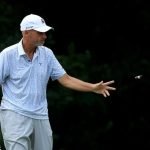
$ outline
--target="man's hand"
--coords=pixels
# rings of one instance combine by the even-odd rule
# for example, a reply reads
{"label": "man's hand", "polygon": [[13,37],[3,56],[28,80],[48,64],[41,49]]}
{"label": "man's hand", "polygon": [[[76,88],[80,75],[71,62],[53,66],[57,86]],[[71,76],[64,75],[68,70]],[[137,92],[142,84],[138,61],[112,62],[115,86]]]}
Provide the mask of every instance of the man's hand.
{"label": "man's hand", "polygon": [[109,91],[112,90],[113,90],[113,91],[117,89],[111,86],[110,85],[114,83],[114,80],[111,81],[105,82],[102,81],[98,83],[94,84],[93,91],[94,93],[101,94],[105,97],[110,96],[110,95]]}

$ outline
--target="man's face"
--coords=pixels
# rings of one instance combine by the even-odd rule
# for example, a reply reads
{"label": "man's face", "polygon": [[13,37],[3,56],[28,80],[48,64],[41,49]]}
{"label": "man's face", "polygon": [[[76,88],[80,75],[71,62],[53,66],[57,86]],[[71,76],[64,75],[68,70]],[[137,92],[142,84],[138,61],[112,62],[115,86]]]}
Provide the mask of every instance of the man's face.
{"label": "man's face", "polygon": [[45,32],[39,32],[34,30],[30,30],[30,32],[28,36],[29,40],[30,38],[31,44],[32,44],[36,46],[37,48],[37,46],[41,46],[44,45],[45,41],[47,37]]}

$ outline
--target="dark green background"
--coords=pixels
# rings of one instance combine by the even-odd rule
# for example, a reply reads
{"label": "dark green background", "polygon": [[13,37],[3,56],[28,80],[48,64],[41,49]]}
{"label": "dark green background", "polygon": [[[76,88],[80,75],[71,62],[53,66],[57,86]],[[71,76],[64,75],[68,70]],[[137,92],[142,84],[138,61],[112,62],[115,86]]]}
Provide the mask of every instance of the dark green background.
{"label": "dark green background", "polygon": [[[68,2],[62,1],[39,1],[0,0],[0,52],[4,48],[17,42],[21,39],[21,34],[19,30],[19,25],[23,17],[31,13],[37,14],[43,17],[48,25],[54,27],[54,31],[47,32],[48,38],[45,45],[52,49],[61,63],[69,74],[86,81],[95,83],[102,80],[106,81],[114,79],[117,91],[111,92],[111,96],[107,98],[91,93],[83,93],[66,89],[62,87],[56,82],[49,82],[47,90],[47,94],[50,120],[54,136],[54,150],[75,150],[79,149],[88,150],[102,150],[138,148],[143,150],[150,148],[150,140],[149,136],[150,130],[150,121],[149,117],[150,113],[149,105],[150,79],[149,81],[150,69],[149,37],[150,29],[150,10],[147,3],[141,0],[121,1],[90,1],[86,2],[82,1],[72,1]],[[140,74],[144,75],[141,80],[135,80],[133,77]],[[1,139],[1,147],[3,143]]]}

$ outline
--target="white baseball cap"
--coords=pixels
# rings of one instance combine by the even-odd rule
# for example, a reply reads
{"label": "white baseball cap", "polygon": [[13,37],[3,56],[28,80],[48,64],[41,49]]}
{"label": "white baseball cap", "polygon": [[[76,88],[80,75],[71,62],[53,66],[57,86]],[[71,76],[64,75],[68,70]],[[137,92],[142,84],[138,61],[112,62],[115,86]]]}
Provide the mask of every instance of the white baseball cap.
{"label": "white baseball cap", "polygon": [[20,25],[20,29],[21,31],[30,30],[32,29],[37,31],[40,32],[46,32],[51,29],[54,29],[51,27],[46,25],[45,21],[44,20],[44,19],[39,16],[34,14],[30,14],[30,15],[25,16],[21,22]]}

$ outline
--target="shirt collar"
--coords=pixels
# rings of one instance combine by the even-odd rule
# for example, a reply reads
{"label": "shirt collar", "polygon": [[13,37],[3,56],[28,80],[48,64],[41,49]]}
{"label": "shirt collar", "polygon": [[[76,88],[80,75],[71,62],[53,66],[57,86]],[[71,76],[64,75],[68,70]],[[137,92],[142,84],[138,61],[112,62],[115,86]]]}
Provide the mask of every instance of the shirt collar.
{"label": "shirt collar", "polygon": [[21,40],[18,44],[18,52],[20,56],[23,55],[25,55],[25,51],[24,51],[22,43],[22,38]]}
{"label": "shirt collar", "polygon": [[[22,38],[18,44],[18,50],[19,56],[23,55],[27,55],[26,54],[23,47],[22,42]],[[38,51],[39,47],[37,47],[35,54],[36,57],[38,55]]]}

